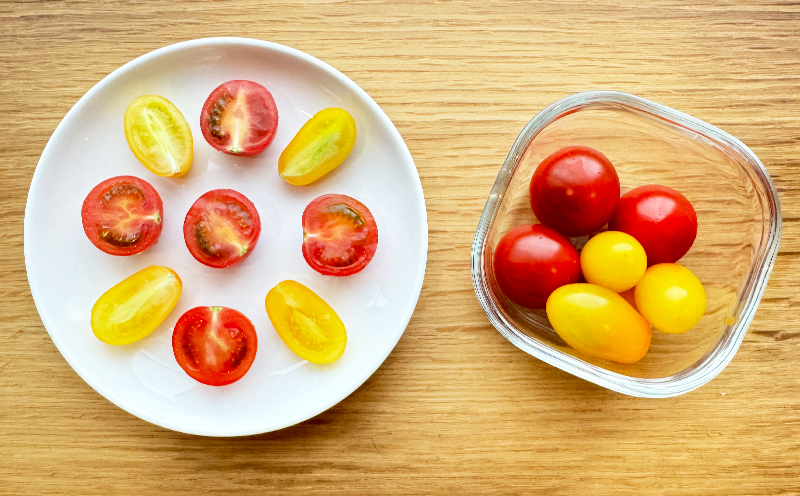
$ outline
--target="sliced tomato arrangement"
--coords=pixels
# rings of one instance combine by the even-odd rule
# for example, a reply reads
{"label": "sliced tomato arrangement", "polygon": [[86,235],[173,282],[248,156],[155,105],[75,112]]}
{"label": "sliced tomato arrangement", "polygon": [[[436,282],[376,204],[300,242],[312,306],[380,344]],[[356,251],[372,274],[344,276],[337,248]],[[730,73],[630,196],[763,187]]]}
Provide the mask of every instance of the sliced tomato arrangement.
{"label": "sliced tomato arrangement", "polygon": [[336,276],[347,276],[363,270],[373,258],[378,244],[378,228],[373,216],[367,207],[357,200],[345,195],[335,194],[328,194],[319,197],[308,204],[302,215],[303,237],[302,253],[305,259],[312,268],[321,274]]}
{"label": "sliced tomato arrangement", "polygon": [[209,267],[224,268],[241,262],[250,255],[258,240],[261,230],[260,217],[253,203],[240,193],[229,189],[220,189],[207,192],[198,198],[187,213],[184,224],[184,237],[187,248],[195,259]]}
{"label": "sliced tomato arrangement", "polygon": [[119,176],[102,181],[90,191],[83,203],[81,213],[82,222],[85,234],[94,245],[104,252],[112,255],[125,256],[140,253],[157,242],[162,231],[163,205],[160,196],[150,184],[143,180],[133,176]]}
{"label": "sliced tomato arrangement", "polygon": [[200,120],[200,127],[207,142],[216,149],[227,154],[250,156],[262,152],[272,141],[276,133],[278,122],[278,110],[272,95],[264,86],[249,80],[231,80],[219,86],[209,95],[202,109]]}
{"label": "sliced tomato arrangement", "polygon": [[133,154],[150,171],[161,176],[180,176],[186,173],[191,166],[193,158],[193,142],[190,127],[177,107],[165,98],[154,95],[146,95],[136,98],[127,108],[124,115],[124,129],[127,142]]}
{"label": "sliced tomato arrangement", "polygon": [[254,361],[257,349],[257,334],[251,321],[239,311],[227,307],[214,306],[210,307],[196,307],[183,314],[175,325],[172,338],[173,352],[177,362],[188,375],[201,383],[213,386],[220,386],[230,384],[241,379],[250,368]]}

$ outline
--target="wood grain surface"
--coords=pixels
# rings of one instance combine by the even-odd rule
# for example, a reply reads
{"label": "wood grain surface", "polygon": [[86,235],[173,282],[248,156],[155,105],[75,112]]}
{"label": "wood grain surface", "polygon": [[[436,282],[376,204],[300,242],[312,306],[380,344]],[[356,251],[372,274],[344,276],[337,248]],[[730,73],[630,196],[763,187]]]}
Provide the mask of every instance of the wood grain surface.
{"label": "wood grain surface", "polygon": [[[0,144],[0,295],[0,495],[214,494],[382,494],[713,495],[800,494],[800,92],[800,3],[794,0],[686,2],[680,1],[330,1],[1,1],[0,10],[0,112],[3,122]],[[23,257],[23,219],[27,192],[38,159],[48,139],[69,108],[100,79],[129,60],[164,45],[193,38],[234,35],[270,40],[300,49],[335,66],[367,91],[396,123],[416,162],[428,206],[430,247],[426,277],[418,307],[401,341],[380,369],[356,392],[319,417],[277,432],[244,438],[210,439],[175,433],[146,423],[111,404],[85,384],[59,354],[40,321],[28,288]],[[633,93],[696,116],[737,136],[761,158],[780,192],[784,220],[782,245],[764,298],[737,357],[714,381],[676,399],[651,400],[627,397],[579,380],[517,350],[490,326],[474,295],[470,274],[470,247],[481,210],[501,163],[523,125],[542,108],[567,94],[590,89],[615,89]]]}

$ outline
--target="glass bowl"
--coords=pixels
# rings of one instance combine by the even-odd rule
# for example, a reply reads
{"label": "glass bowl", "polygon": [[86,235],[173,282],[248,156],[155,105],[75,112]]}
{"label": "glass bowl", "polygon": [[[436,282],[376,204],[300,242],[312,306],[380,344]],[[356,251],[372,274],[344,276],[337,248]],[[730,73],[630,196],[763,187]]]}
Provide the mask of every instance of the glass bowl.
{"label": "glass bowl", "polygon": [[[781,227],[780,205],[774,184],[758,158],[737,138],[688,115],[632,95],[609,91],[590,91],[569,96],[544,109],[528,123],[517,138],[496,179],[479,222],[472,249],[472,277],[477,296],[492,325],[514,345],[533,356],[567,372],[617,392],[640,397],[669,397],[685,393],[708,382],[730,362],[742,341],[765,289],[778,249]],[[662,184],[680,191],[694,205],[698,218],[698,235],[689,253],[679,261],[697,275],[707,291],[707,310],[698,325],[684,334],[671,335],[654,331],[649,353],[636,364],[620,364],[587,356],[567,346],[551,327],[543,310],[531,310],[515,305],[497,288],[493,268],[493,253],[501,237],[515,226],[538,223],[530,207],[528,188],[533,171],[546,156],[567,145],[585,145],[603,152],[617,168],[623,193],[643,184]],[[578,248],[585,239],[572,239]]]}

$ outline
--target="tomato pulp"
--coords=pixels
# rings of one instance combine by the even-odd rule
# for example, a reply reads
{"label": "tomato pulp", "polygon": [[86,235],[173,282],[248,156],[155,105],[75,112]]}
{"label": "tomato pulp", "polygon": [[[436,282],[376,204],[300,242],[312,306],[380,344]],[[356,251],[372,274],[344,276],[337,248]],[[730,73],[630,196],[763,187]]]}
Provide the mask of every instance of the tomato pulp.
{"label": "tomato pulp", "polygon": [[181,176],[189,170],[193,159],[193,141],[190,128],[179,109],[166,99],[155,95],[146,95],[137,98],[129,105],[124,114],[124,129],[127,142],[133,154],[150,171],[161,176]]}

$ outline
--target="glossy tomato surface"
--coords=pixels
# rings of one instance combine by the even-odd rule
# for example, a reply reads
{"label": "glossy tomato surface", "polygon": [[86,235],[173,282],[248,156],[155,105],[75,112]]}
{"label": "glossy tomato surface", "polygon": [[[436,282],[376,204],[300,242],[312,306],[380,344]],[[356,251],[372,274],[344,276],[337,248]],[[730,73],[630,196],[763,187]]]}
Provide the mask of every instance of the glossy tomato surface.
{"label": "glossy tomato surface", "polygon": [[124,115],[124,129],[127,142],[133,154],[150,171],[161,176],[181,176],[189,170],[193,159],[193,141],[190,128],[179,109],[165,98],[154,95],[147,95],[136,98],[127,108]]}
{"label": "glossy tomato surface", "polygon": [[497,282],[502,292],[510,299],[521,306],[534,309],[544,308],[548,297],[555,289],[563,285],[578,282],[581,273],[578,252],[566,238],[554,230],[542,225],[528,225],[515,228],[505,234],[498,244],[494,254],[494,271]]}
{"label": "glossy tomato surface", "polygon": [[545,158],[533,173],[529,190],[532,210],[541,223],[556,230],[566,236],[579,236],[589,234],[599,229],[608,222],[620,197],[620,183],[615,169],[609,160],[597,150],[583,146],[569,146],[561,149]]}
{"label": "glossy tomato surface", "polygon": [[672,263],[664,263],[654,265],[648,268],[642,279],[636,286],[634,293],[636,305],[644,318],[656,329],[662,332],[674,334],[683,333],[695,326],[704,315],[706,307],[706,294],[703,286],[699,279],[687,268],[681,265]]}
{"label": "glossy tomato surface", "polygon": [[637,284],[644,274],[647,267],[646,253],[640,243],[634,238],[628,234],[616,231],[604,231],[590,238],[581,251],[580,256],[581,270],[583,275],[588,283],[599,285],[619,293],[629,290]]}
{"label": "glossy tomato surface", "polygon": [[157,242],[162,231],[163,205],[160,196],[148,182],[133,176],[119,176],[105,180],[92,189],[83,202],[81,214],[84,231],[91,242],[102,251],[112,255],[125,256],[140,253]]}
{"label": "glossy tomato surface", "polygon": [[696,238],[698,225],[696,213],[690,202],[679,192],[669,187],[658,185],[645,185],[630,190],[621,197],[616,210],[609,223],[609,230],[625,232],[637,239],[645,249],[649,265],[676,262],[688,252]]}
{"label": "glossy tomato surface", "polygon": [[222,268],[242,262],[253,250],[258,240],[261,230],[260,217],[253,203],[242,194],[230,189],[219,189],[207,192],[198,198],[187,213],[184,224],[184,237],[187,248],[196,260],[210,267]]}
{"label": "glossy tomato surface", "polygon": [[189,310],[181,316],[174,328],[172,339],[173,352],[178,363],[187,374],[201,383],[213,386],[221,386],[233,383],[241,379],[250,368],[254,361],[257,349],[257,334],[251,321],[239,311],[227,307],[213,306],[211,307],[197,307]]}
{"label": "glossy tomato surface", "polygon": [[374,218],[368,208],[360,202],[346,195],[330,194],[321,196],[310,202],[303,212],[302,221],[304,235],[302,249],[303,257],[313,269],[322,274],[336,276],[347,276],[363,270],[372,259],[377,249],[378,241],[378,229]]}
{"label": "glossy tomato surface", "polygon": [[260,153],[271,143],[276,133],[278,122],[278,110],[272,95],[264,86],[250,80],[231,80],[217,87],[208,97],[202,109],[200,120],[200,127],[207,142],[214,148],[227,154],[248,156]]}

